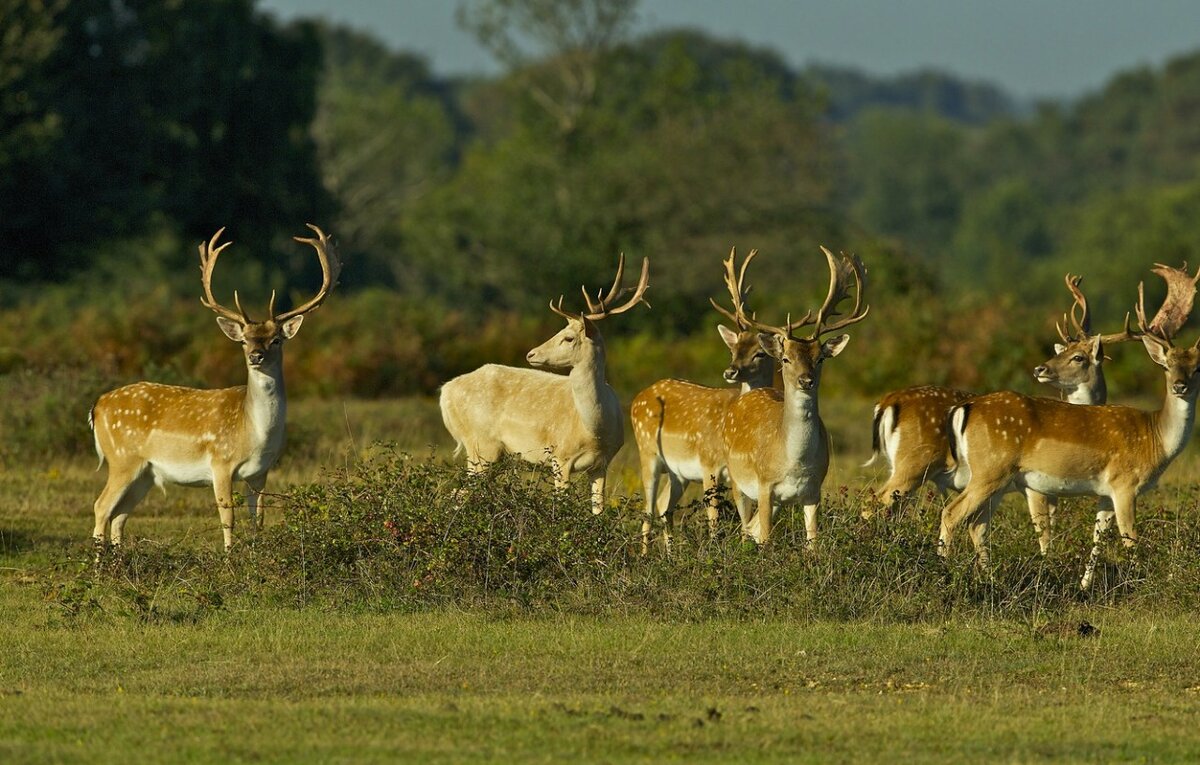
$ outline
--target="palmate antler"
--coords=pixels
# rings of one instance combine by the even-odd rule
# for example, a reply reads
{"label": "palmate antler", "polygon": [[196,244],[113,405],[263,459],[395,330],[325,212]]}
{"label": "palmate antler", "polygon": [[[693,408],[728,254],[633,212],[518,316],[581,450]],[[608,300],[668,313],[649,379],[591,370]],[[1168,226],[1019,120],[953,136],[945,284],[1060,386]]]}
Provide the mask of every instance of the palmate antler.
{"label": "palmate antler", "polygon": [[[830,286],[826,297],[815,318],[809,310],[802,319],[792,322],[789,313],[784,326],[769,325],[741,314],[748,323],[761,331],[773,333],[785,337],[791,337],[794,330],[813,323],[814,327],[809,339],[816,340],[822,335],[861,321],[868,313],[870,307],[863,304],[866,281],[866,270],[858,256],[843,253],[838,257],[822,245],[821,250],[826,256],[830,272]],[[829,319],[839,315],[836,308],[849,294],[851,275],[854,279],[856,292],[854,306],[849,315],[830,324]]]}
{"label": "palmate antler", "polygon": [[[1136,336],[1147,336],[1169,345],[1174,337],[1186,322],[1193,308],[1197,280],[1200,280],[1200,269],[1194,277],[1187,273],[1186,261],[1180,269],[1157,263],[1152,271],[1164,279],[1167,285],[1167,293],[1162,304],[1152,320],[1146,322],[1144,299],[1144,282],[1139,282],[1138,291],[1138,299],[1135,309],[1139,330]],[[1128,329],[1128,316],[1125,324]]]}
{"label": "palmate antler", "polygon": [[623,277],[625,260],[623,252],[619,257],[617,272],[612,285],[607,294],[597,297],[596,302],[593,301],[585,287],[581,287],[587,311],[576,314],[562,309],[563,296],[559,297],[557,304],[552,300],[549,305],[552,311],[568,319],[585,319],[591,321],[598,321],[613,315],[624,313],[640,303],[645,303],[649,308],[649,304],[643,297],[648,287],[648,273],[649,265],[648,258],[644,258],[639,281],[636,287],[632,289],[633,295],[619,306],[612,306],[614,302],[630,292],[630,288],[621,288]]}
{"label": "palmate antler", "polygon": [[[313,310],[320,306],[337,283],[341,265],[336,249],[329,236],[314,224],[305,224],[317,234],[317,238],[294,237],[296,241],[309,244],[316,249],[323,273],[323,283],[316,296],[301,306],[277,315],[275,309],[276,294],[272,290],[267,315],[276,322],[282,322]],[[204,294],[201,303],[223,317],[245,324],[253,323],[241,305],[238,291],[234,290],[234,300],[237,311],[226,308],[217,302],[212,291],[212,274],[219,255],[232,242],[216,245],[225,229],[221,227],[209,241],[200,245],[201,277]]]}

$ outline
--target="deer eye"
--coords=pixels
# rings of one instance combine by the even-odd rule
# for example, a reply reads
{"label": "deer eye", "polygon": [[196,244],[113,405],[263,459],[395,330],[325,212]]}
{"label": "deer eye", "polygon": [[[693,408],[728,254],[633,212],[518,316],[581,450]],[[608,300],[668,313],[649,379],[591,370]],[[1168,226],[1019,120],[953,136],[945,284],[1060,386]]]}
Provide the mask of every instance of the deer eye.
{"label": "deer eye", "polygon": [[754,355],[753,359],[756,360],[763,359],[767,358],[768,354],[764,351],[759,351]]}
{"label": "deer eye", "polygon": [[561,343],[573,343],[576,339],[572,336],[566,336],[562,339]]}
{"label": "deer eye", "polygon": [[1079,363],[1084,363],[1087,359],[1081,355],[1077,355],[1072,358],[1072,362]]}
{"label": "deer eye", "polygon": [[281,344],[282,340],[282,338],[278,337],[274,337],[270,342],[270,346],[275,346]]}

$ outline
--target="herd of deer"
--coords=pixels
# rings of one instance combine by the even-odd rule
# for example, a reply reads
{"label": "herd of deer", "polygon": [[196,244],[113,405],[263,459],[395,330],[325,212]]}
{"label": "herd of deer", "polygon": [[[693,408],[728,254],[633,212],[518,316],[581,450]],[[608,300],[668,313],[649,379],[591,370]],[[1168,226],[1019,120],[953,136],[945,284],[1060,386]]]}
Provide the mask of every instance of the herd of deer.
{"label": "herd of deer", "polygon": [[[882,455],[892,467],[876,497],[887,513],[926,481],[960,492],[942,511],[938,548],[945,555],[957,527],[965,523],[981,564],[988,562],[987,530],[998,501],[1007,492],[1024,491],[1042,552],[1048,551],[1057,496],[1099,496],[1091,556],[1080,586],[1090,587],[1102,536],[1115,520],[1125,545],[1135,544],[1135,497],[1151,487],[1185,445],[1193,428],[1200,370],[1200,342],[1177,349],[1172,340],[1190,314],[1200,273],[1158,265],[1152,270],[1166,281],[1167,295],[1153,319],[1147,322],[1141,284],[1135,309],[1137,330],[1131,329],[1128,314],[1119,334],[1094,334],[1079,276],[1065,277],[1074,302],[1059,328],[1056,356],[1033,369],[1035,378],[1063,391],[1066,402],[1005,391],[980,395],[927,385],[886,394],[874,409],[872,462]],[[735,250],[723,262],[731,308],[711,303],[738,328],[717,327],[732,356],[723,378],[738,387],[714,388],[674,379],[657,381],[633,398],[630,414],[639,452],[645,502],[641,549],[648,553],[654,520],[663,521],[663,541],[670,551],[674,510],[687,483],[702,483],[710,532],[716,531],[719,482],[728,483],[746,536],[764,545],[782,503],[802,504],[808,540],[817,537],[816,513],[830,458],[829,438],[819,414],[818,394],[823,361],[841,354],[850,337],[834,333],[866,318],[866,271],[859,258],[822,249],[831,275],[828,294],[818,311],[774,327],[746,310],[746,271],[758,252],[752,250],[738,267]],[[108,480],[94,506],[96,545],[120,545],[127,516],[153,485],[213,486],[227,550],[233,545],[233,483],[245,482],[250,523],[258,527],[257,506],[268,475],[283,448],[286,408],[282,363],[282,342],[295,336],[306,314],[320,306],[336,284],[341,265],[334,245],[325,233],[310,224],[316,238],[295,238],[314,247],[324,278],[317,295],[297,308],[276,314],[274,292],[264,321],[250,319],[234,292],[235,311],[218,304],[210,286],[223,228],[199,248],[204,305],[214,311],[223,334],[244,347],[248,385],[214,391],[140,382],[103,394],[88,415],[101,465],[109,463]],[[623,444],[623,416],[617,395],[605,380],[605,349],[596,323],[644,302],[650,267],[644,259],[636,288],[623,289],[624,257],[609,291],[594,298],[583,288],[584,311],[565,311],[562,296],[549,307],[566,320],[566,327],[526,356],[533,369],[489,365],[446,382],[439,397],[443,420],[472,472],[481,472],[505,453],[551,466],[559,488],[577,471],[590,476],[592,513],[603,512],[607,468]],[[1104,348],[1137,339],[1166,374],[1165,404],[1155,413],[1105,404]],[[855,302],[847,315],[838,311],[853,289]]]}

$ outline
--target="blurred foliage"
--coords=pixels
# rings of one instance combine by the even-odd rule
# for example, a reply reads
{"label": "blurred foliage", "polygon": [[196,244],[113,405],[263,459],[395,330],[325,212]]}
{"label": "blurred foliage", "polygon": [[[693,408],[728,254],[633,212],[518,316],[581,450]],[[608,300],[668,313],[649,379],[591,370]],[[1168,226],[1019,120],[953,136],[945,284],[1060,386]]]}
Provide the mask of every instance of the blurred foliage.
{"label": "blurred foliage", "polygon": [[[279,288],[284,306],[316,281],[314,257],[287,239],[313,220],[339,237],[345,264],[342,290],[286,354],[294,394],[375,396],[434,391],[446,378],[488,361],[516,363],[557,324],[543,306],[551,297],[607,284],[619,252],[652,261],[651,311],[637,310],[607,325],[612,379],[624,393],[667,373],[711,381],[724,363],[706,298],[723,293],[719,260],[733,246],[763,250],[752,272],[752,308],[769,322],[818,304],[827,283],[817,244],[859,253],[869,267],[872,318],[855,328],[855,353],[838,360],[840,383],[865,393],[921,382],[1032,389],[1027,370],[1048,354],[1054,319],[1068,305],[1062,273],[1083,273],[1098,327],[1116,329],[1152,262],[1199,261],[1200,52],[1125,73],[1074,103],[1023,105],[992,86],[930,71],[884,79],[826,65],[795,70],[776,52],[688,30],[635,35],[636,0],[473,0],[460,6],[460,20],[507,68],[499,77],[441,78],[418,55],[390,50],[369,33],[309,21],[281,24],[245,0],[181,3],[170,0],[0,0],[0,350],[0,370],[92,369],[106,381],[177,374],[211,386],[239,382],[242,365],[197,303],[194,244],[223,225],[237,243],[215,277],[219,295],[237,289],[254,306]],[[1139,354],[1120,351],[1114,371],[1119,385],[1154,385]],[[1162,291],[1151,277],[1148,300]]]}

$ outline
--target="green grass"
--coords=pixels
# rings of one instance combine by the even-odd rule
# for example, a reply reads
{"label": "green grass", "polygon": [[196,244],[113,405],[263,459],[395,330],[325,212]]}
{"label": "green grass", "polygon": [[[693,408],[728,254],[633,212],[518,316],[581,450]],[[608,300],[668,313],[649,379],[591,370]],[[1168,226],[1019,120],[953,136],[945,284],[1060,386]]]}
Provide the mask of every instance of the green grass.
{"label": "green grass", "polygon": [[[1065,503],[1054,557],[1041,561],[1021,504],[1009,499],[996,524],[994,583],[981,581],[964,554],[944,565],[916,544],[931,531],[938,501],[924,502],[891,526],[860,523],[853,515],[861,488],[876,477],[854,466],[867,455],[861,404],[825,406],[840,453],[830,480],[824,542],[812,551],[797,542],[797,523],[785,517],[775,549],[761,555],[729,539],[707,542],[697,516],[687,520],[673,560],[635,555],[638,502],[615,499],[607,515],[593,520],[577,493],[580,528],[615,528],[616,547],[584,574],[560,575],[532,597],[500,589],[466,595],[467,579],[446,578],[449,594],[430,599],[366,597],[362,578],[331,579],[340,597],[316,597],[303,609],[276,605],[269,552],[288,538],[281,522],[294,488],[315,481],[333,491],[375,485],[331,472],[386,453],[372,441],[394,439],[417,454],[445,456],[449,446],[431,401],[299,403],[291,410],[293,445],[270,483],[269,533],[226,561],[209,492],[177,488],[151,496],[135,511],[126,531],[138,540],[125,561],[98,570],[88,562],[92,502],[104,480],[89,457],[8,468],[0,481],[0,762],[396,762],[606,762],[709,761],[768,762],[1194,762],[1200,759],[1200,655],[1194,623],[1199,569],[1195,486],[1200,460],[1187,453],[1138,513],[1145,547],[1137,564],[1110,545],[1105,589],[1081,599],[1070,588],[1087,545],[1090,503]],[[496,491],[543,490],[519,468],[491,479]],[[634,490],[632,448],[617,465],[617,492]],[[307,530],[333,535],[338,529],[309,518]],[[1080,634],[1085,620],[1099,633]]]}

